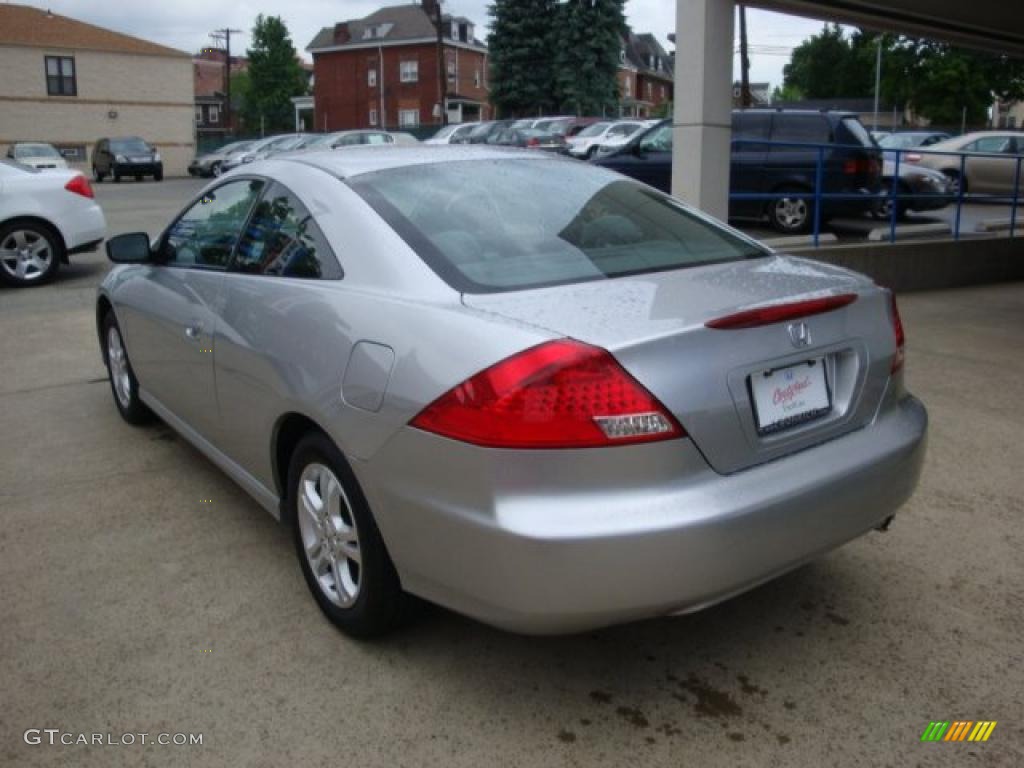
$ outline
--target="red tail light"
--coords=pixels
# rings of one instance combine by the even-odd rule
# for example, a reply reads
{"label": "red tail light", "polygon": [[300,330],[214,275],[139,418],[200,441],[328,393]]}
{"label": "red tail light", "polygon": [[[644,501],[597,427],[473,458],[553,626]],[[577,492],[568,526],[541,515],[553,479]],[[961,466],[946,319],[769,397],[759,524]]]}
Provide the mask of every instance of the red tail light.
{"label": "red tail light", "polygon": [[905,334],[896,299],[895,294],[891,294],[891,314],[896,346],[896,350],[891,369],[891,373],[895,373],[903,367],[905,360]]}
{"label": "red tail light", "polygon": [[683,437],[685,432],[673,416],[605,350],[571,340],[559,340],[533,347],[478,373],[438,398],[410,422],[414,427],[460,441],[494,448],[547,449],[578,448],[643,443]]}
{"label": "red tail light", "polygon": [[757,327],[819,314],[835,310],[853,303],[857,298],[857,294],[841,294],[833,296],[791,303],[771,305],[741,312],[708,321],[705,323],[706,327],[714,329],[739,329]]}
{"label": "red tail light", "polygon": [[873,176],[879,174],[880,168],[877,159],[873,157],[861,158],[849,159],[844,162],[843,169],[844,174],[851,175],[866,175]]}
{"label": "red tail light", "polygon": [[69,191],[90,199],[94,198],[94,192],[87,178],[82,175],[77,175],[71,179],[66,183],[64,188]]}
{"label": "red tail light", "polygon": [[540,144],[540,140],[535,137],[531,137],[526,141],[527,146],[537,146]]}

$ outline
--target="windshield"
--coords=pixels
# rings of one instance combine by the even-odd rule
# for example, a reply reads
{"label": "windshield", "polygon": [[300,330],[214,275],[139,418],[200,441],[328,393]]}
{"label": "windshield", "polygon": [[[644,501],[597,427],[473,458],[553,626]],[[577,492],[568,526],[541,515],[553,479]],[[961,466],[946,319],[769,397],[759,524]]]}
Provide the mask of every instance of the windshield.
{"label": "windshield", "polygon": [[33,158],[37,157],[42,158],[57,158],[61,157],[58,151],[52,146],[48,144],[20,144],[15,147],[14,152],[15,158],[20,159]]}
{"label": "windshield", "polygon": [[251,145],[251,142],[247,141],[241,141],[229,144],[221,148],[219,151],[224,154],[230,154],[243,151]]}
{"label": "windshield", "polygon": [[544,127],[545,130],[557,135],[564,135],[573,119],[574,118],[562,118],[548,122]]}
{"label": "windshield", "polygon": [[620,175],[584,164],[514,159],[447,162],[391,169],[355,177],[348,182],[437,274],[457,290],[472,293],[508,291],[555,284],[587,281],[767,255],[760,247],[688,211],[676,200]]}
{"label": "windshield", "polygon": [[603,133],[609,127],[609,123],[595,123],[583,129],[577,136],[581,138],[597,136]]}
{"label": "windshield", "polygon": [[153,152],[151,148],[146,142],[139,138],[130,138],[110,139],[110,145],[111,151],[119,153],[148,153]]}
{"label": "windshield", "polygon": [[927,135],[919,134],[904,133],[902,134],[891,134],[883,138],[878,142],[881,147],[889,149],[900,149],[913,148],[921,145]]}

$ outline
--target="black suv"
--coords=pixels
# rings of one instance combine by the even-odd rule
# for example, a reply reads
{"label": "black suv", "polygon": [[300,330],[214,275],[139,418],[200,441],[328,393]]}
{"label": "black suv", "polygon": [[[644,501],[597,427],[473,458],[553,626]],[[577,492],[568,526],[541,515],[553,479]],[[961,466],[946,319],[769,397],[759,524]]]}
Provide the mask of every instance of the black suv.
{"label": "black suv", "polygon": [[101,182],[108,174],[116,182],[120,182],[123,176],[134,176],[138,181],[144,176],[151,175],[157,181],[163,180],[163,165],[159,153],[142,139],[137,137],[121,137],[119,138],[102,138],[97,141],[92,154],[92,169],[95,182]]}
{"label": "black suv", "polygon": [[[823,152],[822,193],[854,195],[851,199],[833,199],[822,202],[821,222],[842,215],[862,216],[878,205],[874,197],[881,188],[881,152],[855,113],[760,109],[733,111],[730,192],[756,194],[796,192],[814,195],[818,149],[804,144],[828,145]],[[666,192],[670,192],[671,176],[672,132],[671,120],[667,120],[654,126],[617,151],[599,154],[592,162],[632,177]],[[813,197],[784,197],[776,200],[730,200],[729,218],[762,220],[766,216],[774,228],[785,233],[805,232],[812,227],[814,216]]]}

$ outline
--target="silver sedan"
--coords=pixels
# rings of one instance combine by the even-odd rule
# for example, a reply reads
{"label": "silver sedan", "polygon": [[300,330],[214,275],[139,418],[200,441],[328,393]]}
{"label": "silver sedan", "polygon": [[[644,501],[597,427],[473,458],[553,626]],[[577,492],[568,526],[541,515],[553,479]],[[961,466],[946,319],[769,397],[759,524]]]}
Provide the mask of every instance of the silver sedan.
{"label": "silver sedan", "polygon": [[95,316],[117,410],[132,424],[157,416],[178,431],[291,529],[301,569],[321,610],[341,628],[355,635],[376,635],[396,625],[410,593],[509,630],[533,633],[567,632],[699,609],[762,583],[887,523],[916,487],[925,449],[926,411],[903,387],[904,334],[893,296],[860,274],[777,254],[656,190],[606,170],[546,155],[479,147],[349,148],[253,163],[212,183],[152,242],[143,234],[120,235],[107,243],[115,267],[100,287]]}

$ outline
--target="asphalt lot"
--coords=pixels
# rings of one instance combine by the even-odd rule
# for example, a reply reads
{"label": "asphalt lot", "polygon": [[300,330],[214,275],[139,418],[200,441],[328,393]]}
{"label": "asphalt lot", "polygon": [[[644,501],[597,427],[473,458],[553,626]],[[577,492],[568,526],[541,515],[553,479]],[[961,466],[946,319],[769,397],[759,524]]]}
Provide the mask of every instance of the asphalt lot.
{"label": "asphalt lot", "polygon": [[[351,641],[327,623],[309,596],[286,533],[241,490],[166,427],[131,428],[117,417],[98,352],[93,319],[94,288],[108,267],[100,253],[81,256],[49,287],[18,291],[0,289],[0,520],[0,766],[232,765],[507,766],[1024,766],[1024,449],[1024,283],[908,296],[900,301],[908,337],[907,382],[931,410],[930,448],[922,486],[886,534],[873,534],[775,582],[701,613],[564,638],[526,638],[503,633],[433,608],[405,630],[376,644]],[[99,187],[112,233],[159,229],[197,182],[172,180]],[[22,739],[26,728],[56,728],[69,733],[203,733],[203,746],[28,746]],[[930,720],[998,720],[987,744],[919,742]]]}

